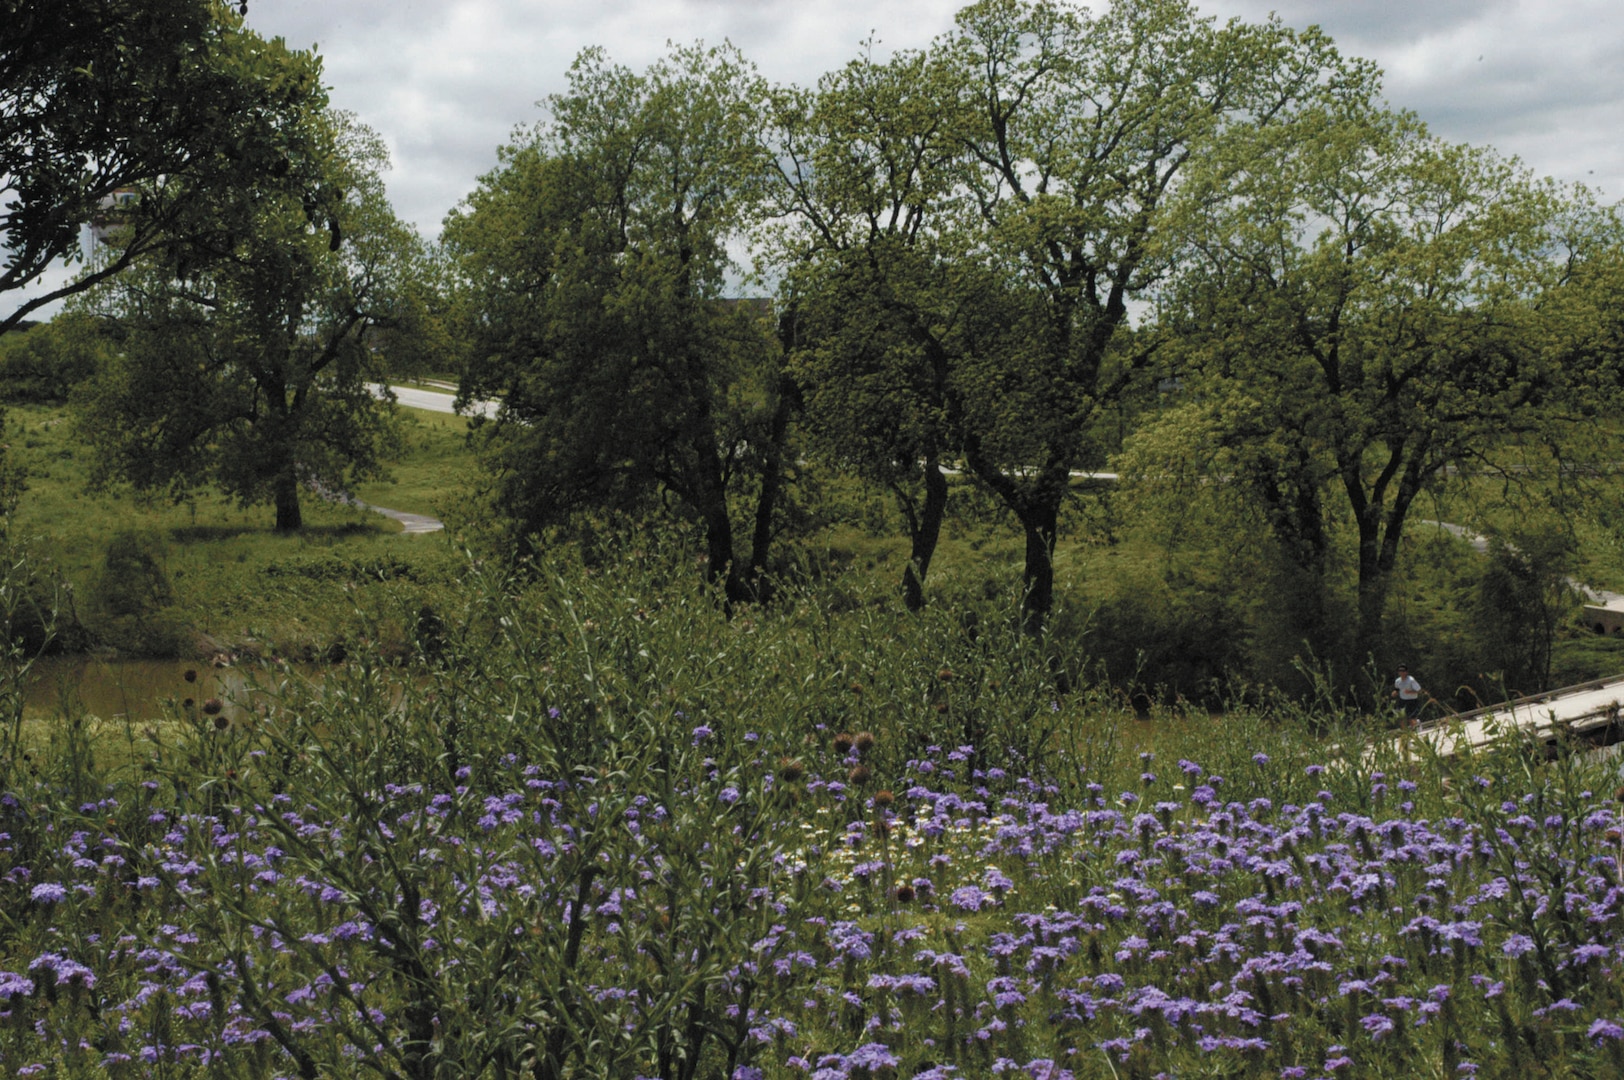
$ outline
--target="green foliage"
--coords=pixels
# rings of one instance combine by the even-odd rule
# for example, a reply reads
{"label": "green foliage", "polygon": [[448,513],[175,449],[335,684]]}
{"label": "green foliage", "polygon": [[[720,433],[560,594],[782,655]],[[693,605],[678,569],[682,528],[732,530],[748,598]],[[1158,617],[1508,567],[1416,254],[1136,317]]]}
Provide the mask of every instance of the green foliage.
{"label": "green foliage", "polygon": [[25,332],[13,332],[0,338],[0,401],[43,404],[63,404],[76,387],[94,374],[103,358],[110,352],[110,345],[91,320],[62,314],[52,321]]}
{"label": "green foliage", "polygon": [[1577,598],[1572,584],[1573,554],[1570,537],[1559,531],[1519,532],[1508,538],[1495,537],[1489,546],[1488,561],[1474,606],[1473,621],[1489,669],[1501,673],[1506,688],[1532,693],[1551,685],[1553,652],[1558,633],[1576,605]]}
{"label": "green foliage", "polygon": [[[12,328],[30,311],[106,280],[146,254],[173,245],[179,231],[201,240],[194,215],[206,204],[255,187],[261,177],[305,168],[307,146],[290,145],[286,137],[310,111],[326,107],[315,54],[290,51],[280,39],[268,42],[244,27],[240,6],[216,0],[64,0],[46,5],[9,3],[0,22],[0,175],[8,179],[8,199],[0,214],[5,259],[0,268],[0,294],[34,281],[55,259],[79,257],[79,227],[89,220],[116,240],[115,249],[70,283],[29,298],[0,321],[0,333]],[[322,198],[310,207],[319,216],[328,201]],[[111,203],[122,196],[134,197],[115,209]]]}
{"label": "green foliage", "polygon": [[[1606,1076],[1620,1055],[1588,1025],[1619,1013],[1624,996],[1590,940],[1612,938],[1616,810],[1604,804],[1612,763],[1520,745],[1454,762],[1359,738],[1337,715],[1163,712],[1141,721],[1103,697],[1060,690],[1051,662],[998,601],[966,606],[982,620],[974,633],[942,604],[910,617],[873,588],[840,609],[821,585],[727,617],[673,544],[592,572],[562,550],[519,579],[470,563],[431,651],[402,673],[363,650],[315,682],[274,664],[239,701],[187,710],[128,738],[135,761],[113,768],[67,716],[5,778],[0,969],[33,980],[35,994],[12,993],[0,1043],[9,1063],[132,1075],[143,1051],[167,1071],[232,1070],[243,1075],[703,1078],[753,1069],[774,1080],[806,1074],[797,1064],[874,1045],[902,1076],[950,1063],[963,1075],[991,1073],[997,1060],[1062,1062],[1074,1077],[1278,1073],[1342,1056],[1376,1077],[1475,1063],[1484,1075]],[[1184,1015],[1145,1005],[1178,998]]]}
{"label": "green foliage", "polygon": [[1333,95],[1284,124],[1251,133],[1194,169],[1191,258],[1163,301],[1168,347],[1229,449],[1221,476],[1263,507],[1282,550],[1310,576],[1327,576],[1332,535],[1342,520],[1357,532],[1351,553],[1358,580],[1357,654],[1393,660],[1382,630],[1405,532],[1417,501],[1457,469],[1491,468],[1508,477],[1547,475],[1583,442],[1584,418],[1607,397],[1594,374],[1563,364],[1565,278],[1608,243],[1608,215],[1590,204],[1586,193],[1535,179],[1487,150],[1443,143],[1413,116],[1383,110],[1369,87]]}
{"label": "green foliage", "polygon": [[104,559],[85,596],[85,616],[90,633],[106,645],[134,655],[171,657],[179,654],[184,646],[181,624],[173,608],[175,593],[167,566],[168,556],[167,545],[157,535],[130,530],[117,530],[107,541]]}
{"label": "green foliage", "polygon": [[[179,622],[165,638],[179,642],[184,655],[262,652],[310,659],[325,654],[334,644],[352,648],[379,630],[392,642],[403,642],[413,612],[425,602],[439,607],[453,588],[460,560],[438,534],[404,537],[378,514],[315,500],[306,509],[307,525],[298,535],[279,535],[255,514],[206,491],[182,505],[159,504],[112,492],[87,495],[84,488],[88,462],[62,409],[16,406],[8,411],[13,437],[9,458],[30,475],[29,489],[10,519],[11,538],[32,548],[41,569],[71,585],[80,617],[93,622],[86,599],[103,568],[110,531],[134,530],[160,545],[175,597],[169,613]],[[407,459],[405,508],[433,512],[443,490],[459,490],[460,481],[424,486],[426,477],[458,477],[472,467],[458,417],[419,425]],[[87,647],[69,606],[57,634],[71,651]],[[366,494],[381,505],[392,505],[393,488],[383,485]],[[136,652],[168,652],[134,644]]]}
{"label": "green foliage", "polygon": [[[787,400],[777,382],[777,345],[760,310],[721,299],[729,242],[739,236],[763,176],[764,155],[754,135],[762,92],[757,76],[733,49],[680,48],[641,75],[609,64],[600,50],[584,52],[570,70],[570,90],[548,100],[553,117],[524,141],[501,151],[502,163],[447,223],[446,240],[468,282],[470,357],[461,388],[465,398],[502,394],[502,414],[476,435],[496,487],[493,513],[510,523],[510,547],[581,512],[648,510],[669,494],[706,534],[707,572],[740,598],[764,564],[780,477]],[[731,475],[754,464],[763,479],[751,560],[740,565],[728,503]]]}
{"label": "green foliage", "polygon": [[[986,2],[961,10],[955,29],[922,55],[905,54],[884,65],[864,60],[825,80],[816,99],[783,95],[787,204],[803,224],[784,255],[814,331],[819,313],[829,329],[813,337],[805,363],[816,415],[844,457],[906,477],[920,458],[960,454],[968,470],[1014,514],[1026,541],[1024,617],[1036,632],[1054,603],[1054,551],[1072,472],[1103,461],[1111,420],[1157,354],[1157,340],[1134,332],[1129,308],[1174,272],[1187,226],[1177,199],[1188,163],[1219,155],[1219,146],[1281,122],[1332,86],[1360,79],[1317,33],[1293,34],[1277,24],[1217,26],[1178,0],[1115,5],[1099,16],[1069,5]],[[864,436],[852,437],[852,418],[829,420],[857,404]],[[861,417],[880,414],[888,421],[871,430]]]}
{"label": "green foliage", "polygon": [[[96,455],[95,484],[127,483],[139,492],[181,500],[199,485],[213,485],[246,505],[274,503],[279,531],[301,527],[300,489],[308,484],[336,493],[358,478],[376,476],[393,431],[391,410],[369,388],[383,373],[367,338],[370,328],[392,322],[401,311],[401,287],[418,255],[416,238],[392,216],[381,181],[386,154],[378,136],[340,114],[311,114],[296,139],[318,147],[319,170],[286,170],[219,201],[191,225],[219,233],[220,247],[180,242],[161,259],[151,259],[101,299],[122,333],[121,348],[79,396],[79,429]],[[327,217],[311,219],[311,206],[328,204]]]}

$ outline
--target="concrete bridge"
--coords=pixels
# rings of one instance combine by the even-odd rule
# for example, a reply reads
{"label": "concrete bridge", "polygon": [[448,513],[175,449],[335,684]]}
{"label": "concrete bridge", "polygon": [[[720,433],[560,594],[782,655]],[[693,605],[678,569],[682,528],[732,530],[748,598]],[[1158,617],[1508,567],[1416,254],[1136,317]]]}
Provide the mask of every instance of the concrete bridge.
{"label": "concrete bridge", "polygon": [[1603,747],[1624,739],[1624,675],[1617,675],[1518,699],[1504,703],[1422,722],[1418,730],[1407,739],[1427,742],[1438,755],[1447,756],[1488,747],[1505,739],[1526,739],[1553,747],[1562,738],[1574,738]]}

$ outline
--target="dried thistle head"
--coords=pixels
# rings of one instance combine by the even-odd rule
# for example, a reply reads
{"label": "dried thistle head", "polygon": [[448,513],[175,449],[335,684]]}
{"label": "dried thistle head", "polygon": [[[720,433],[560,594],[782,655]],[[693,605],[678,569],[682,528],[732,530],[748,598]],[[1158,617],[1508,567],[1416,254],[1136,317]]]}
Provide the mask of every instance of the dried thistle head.
{"label": "dried thistle head", "polygon": [[870,770],[867,766],[859,764],[853,767],[848,774],[848,780],[854,786],[862,786],[869,782],[872,775]]}
{"label": "dried thistle head", "polygon": [[842,732],[838,734],[834,737],[833,744],[835,751],[839,754],[843,756],[849,752],[854,744],[854,737],[849,733]]}
{"label": "dried thistle head", "polygon": [[865,731],[857,733],[854,737],[854,745],[857,750],[865,753],[875,745],[875,737],[871,732]]}

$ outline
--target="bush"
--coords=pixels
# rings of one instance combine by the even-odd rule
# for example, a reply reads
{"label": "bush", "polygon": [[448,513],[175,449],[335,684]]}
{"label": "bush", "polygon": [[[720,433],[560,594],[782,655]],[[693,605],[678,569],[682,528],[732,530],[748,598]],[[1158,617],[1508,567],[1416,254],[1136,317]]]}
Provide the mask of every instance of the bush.
{"label": "bush", "polygon": [[75,387],[92,376],[107,344],[89,320],[64,315],[50,323],[35,327],[24,333],[12,333],[0,338],[0,401],[43,404],[66,402]]}
{"label": "bush", "polygon": [[122,529],[109,539],[101,568],[92,581],[87,598],[87,616],[92,634],[105,645],[133,655],[171,658],[182,653],[186,625],[173,608],[174,592],[165,564],[167,547],[156,534]]}

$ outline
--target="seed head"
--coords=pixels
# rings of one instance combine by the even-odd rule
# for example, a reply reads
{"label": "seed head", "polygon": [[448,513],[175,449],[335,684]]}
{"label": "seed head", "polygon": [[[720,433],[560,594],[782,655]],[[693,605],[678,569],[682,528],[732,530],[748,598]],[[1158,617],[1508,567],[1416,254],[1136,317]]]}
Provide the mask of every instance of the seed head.
{"label": "seed head", "polygon": [[895,896],[897,901],[901,903],[909,903],[915,899],[915,889],[910,885],[905,883],[897,886],[895,890]]}
{"label": "seed head", "polygon": [[861,786],[866,784],[871,778],[871,771],[867,766],[859,764],[853,767],[848,774],[848,780],[854,786]]}
{"label": "seed head", "polygon": [[954,671],[946,667],[942,667],[937,674],[938,680],[945,683],[953,681],[955,677]]}
{"label": "seed head", "polygon": [[780,777],[787,782],[794,782],[800,780],[804,774],[804,765],[797,759],[785,758],[780,761]]}
{"label": "seed head", "polygon": [[870,732],[864,731],[856,734],[853,741],[856,748],[859,752],[866,752],[872,748],[875,744],[875,736]]}
{"label": "seed head", "polygon": [[853,735],[844,732],[836,735],[834,739],[833,745],[836,752],[843,756],[850,751],[854,743]]}
{"label": "seed head", "polygon": [[202,712],[206,715],[214,716],[220,713],[223,708],[223,702],[217,698],[212,697],[205,700],[202,705]]}
{"label": "seed head", "polygon": [[197,673],[195,669],[188,669],[183,673],[183,677],[186,682],[191,683],[195,682],[197,678]]}
{"label": "seed head", "polygon": [[216,730],[223,731],[229,727],[230,723],[229,718],[222,714],[215,714],[213,721],[213,725]]}
{"label": "seed head", "polygon": [[895,799],[892,791],[888,789],[882,789],[875,794],[874,799],[875,806],[883,808],[888,807],[894,804]]}

